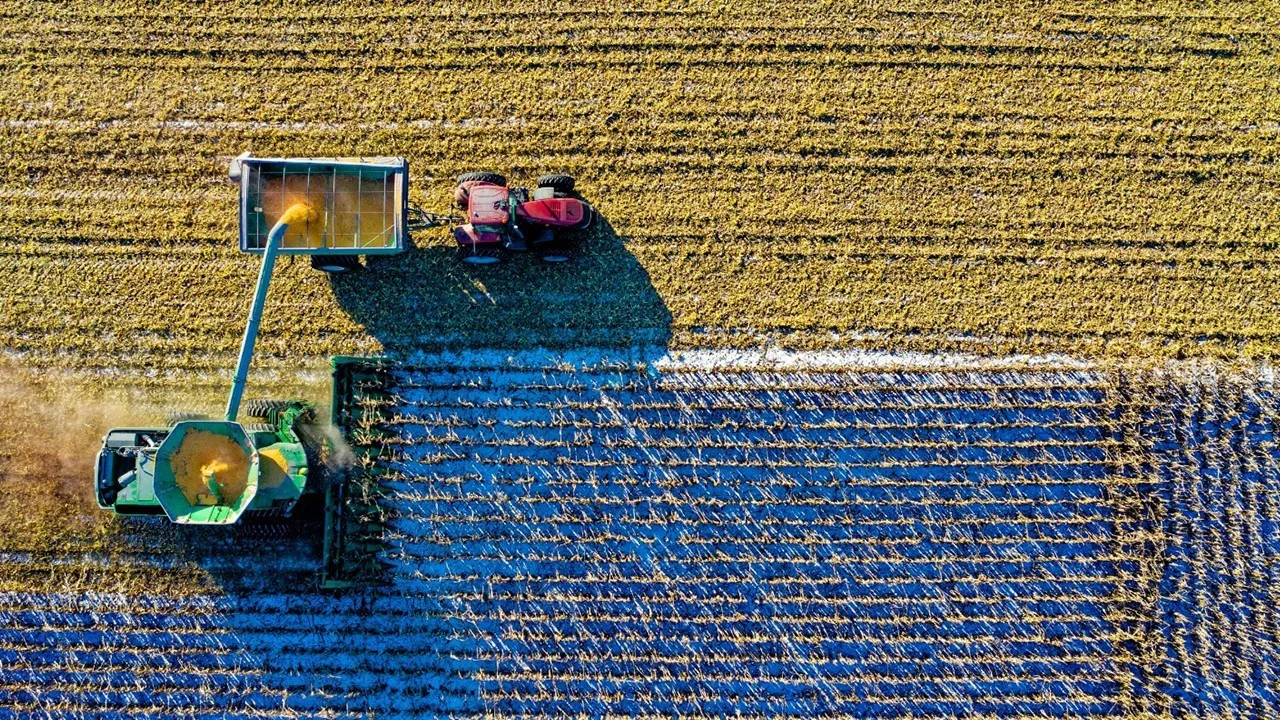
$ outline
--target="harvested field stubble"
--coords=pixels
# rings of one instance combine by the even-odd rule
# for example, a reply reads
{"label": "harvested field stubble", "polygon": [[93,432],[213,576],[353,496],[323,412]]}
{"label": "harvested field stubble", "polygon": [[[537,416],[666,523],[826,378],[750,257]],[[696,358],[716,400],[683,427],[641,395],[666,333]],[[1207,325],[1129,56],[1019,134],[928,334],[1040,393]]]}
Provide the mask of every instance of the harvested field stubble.
{"label": "harvested field stubble", "polygon": [[[1061,1],[1035,4],[633,3],[625,11],[552,3],[131,3],[0,1],[0,350],[32,370],[65,372],[83,394],[37,383],[33,394],[0,389],[0,719],[33,717],[450,717],[653,716],[1276,717],[1280,477],[1274,380],[1267,367],[1163,362],[1178,355],[1275,356],[1280,350],[1279,36],[1271,3]],[[444,230],[417,234],[415,252],[370,263],[366,274],[330,281],[296,258],[277,265],[253,375],[321,369],[326,355],[387,350],[412,357],[345,441],[384,534],[391,589],[335,595],[315,591],[318,550],[310,537],[258,540],[232,530],[117,520],[92,506],[88,464],[103,428],[218,406],[237,346],[258,260],[235,250],[235,189],[222,180],[227,161],[246,149],[257,155],[404,155],[412,161],[412,200],[442,211],[458,171],[498,169],[520,184],[550,170],[571,172],[605,218],[570,267],[459,268]],[[760,360],[727,369],[701,349],[673,362],[665,348],[760,346],[771,349],[892,349],[895,354],[833,352],[777,369]],[[1054,358],[942,359],[899,350],[1155,356],[1099,366]],[[104,392],[127,387],[122,413]],[[649,354],[619,362],[619,346]]]}
{"label": "harvested field stubble", "polygon": [[[981,4],[957,8],[771,3],[732,8],[657,3],[619,12],[534,3],[514,12],[506,5],[360,5],[320,11],[302,3],[278,2],[269,14],[232,3],[141,9],[130,4],[6,2],[0,45],[0,138],[11,150],[0,163],[0,246],[8,281],[0,285],[0,343],[43,364],[223,367],[236,342],[255,260],[234,251],[235,189],[221,181],[226,160],[245,149],[260,155],[403,154],[413,165],[412,197],[432,210],[448,207],[449,178],[461,170],[493,167],[522,180],[548,170],[572,171],[622,239],[599,235],[579,265],[539,284],[532,271],[454,269],[443,232],[422,233],[416,256],[385,264],[357,293],[413,291],[436,311],[416,313],[379,298],[397,320],[383,324],[352,312],[342,293],[298,261],[282,264],[264,325],[263,364],[286,355],[412,349],[467,343],[509,345],[651,340],[655,323],[681,345],[737,345],[769,339],[795,348],[858,344],[926,350],[1271,355],[1280,336],[1277,261],[1277,43],[1267,3],[1234,3],[1210,12],[1177,3],[1133,7],[1087,2],[1012,8]],[[632,258],[651,297],[637,304],[630,288],[601,299],[625,273],[612,246]]]}

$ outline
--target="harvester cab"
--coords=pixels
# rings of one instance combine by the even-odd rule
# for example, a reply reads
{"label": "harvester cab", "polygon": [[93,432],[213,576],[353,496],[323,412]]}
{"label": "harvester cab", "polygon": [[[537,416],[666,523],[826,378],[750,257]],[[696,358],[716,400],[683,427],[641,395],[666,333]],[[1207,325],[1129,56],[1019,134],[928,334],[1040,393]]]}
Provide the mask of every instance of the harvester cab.
{"label": "harvester cab", "polygon": [[244,424],[232,421],[200,419],[178,421],[170,427],[112,429],[105,435],[96,466],[95,486],[98,505],[119,515],[163,515],[178,524],[227,525],[245,518],[288,517],[305,493],[316,489],[308,486],[309,466],[307,452],[297,431],[298,426],[315,418],[313,408],[302,402],[269,404],[250,402],[250,408],[263,422]]}

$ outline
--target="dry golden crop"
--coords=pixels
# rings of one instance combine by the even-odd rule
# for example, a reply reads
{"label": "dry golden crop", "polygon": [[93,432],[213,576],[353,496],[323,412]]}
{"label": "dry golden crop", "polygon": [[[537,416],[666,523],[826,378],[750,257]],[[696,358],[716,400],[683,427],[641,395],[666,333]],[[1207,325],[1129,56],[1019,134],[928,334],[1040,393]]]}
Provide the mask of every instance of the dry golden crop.
{"label": "dry golden crop", "polygon": [[[760,716],[824,714],[814,698],[862,700],[861,715],[915,712],[914,677],[953,683],[939,692],[976,717],[1030,698],[1022,715],[1172,717],[1223,706],[1244,716],[1274,716],[1275,642],[1263,633],[1275,596],[1274,388],[1212,366],[1160,364],[1183,355],[1275,357],[1280,351],[1277,33],[1274,4],[1055,0],[1037,4],[640,1],[623,8],[546,2],[243,3],[0,2],[0,357],[26,369],[0,378],[0,668],[11,713],[119,711],[134,700],[177,712],[343,716],[443,704],[442,715],[544,711],[549,697],[574,699],[563,711],[628,717],[654,706],[607,703],[662,696],[667,713],[731,714],[724,698],[765,698],[804,685],[810,705],[761,705]],[[88,495],[89,462],[106,425],[156,422],[164,410],[216,408],[241,335],[258,259],[236,251],[235,188],[222,180],[228,160],[246,150],[258,155],[404,155],[411,162],[411,199],[432,211],[449,207],[452,176],[473,168],[502,171],[521,184],[546,171],[569,171],[606,219],[571,266],[458,267],[443,229],[418,233],[412,253],[370,261],[367,273],[330,280],[296,258],[278,263],[251,380],[260,388],[318,388],[328,354],[502,348],[502,364],[426,371],[351,433],[365,471],[397,492],[387,526],[400,597],[310,594],[318,558],[306,537],[272,542],[109,518]],[[654,373],[651,367],[510,368],[505,353],[530,348],[763,346],[1147,357],[1078,373],[1011,358],[1005,370],[921,372],[909,365],[825,372]],[[622,646],[587,657],[572,646],[603,635]],[[690,647],[714,626],[719,646]]]}
{"label": "dry golden crop", "polygon": [[374,272],[333,285],[297,260],[280,266],[259,347],[264,368],[340,352],[474,345],[558,345],[666,342],[682,346],[775,343],[796,347],[863,345],[1000,353],[1019,350],[1112,353],[1272,355],[1278,346],[1276,154],[1276,49],[1265,4],[1233,4],[1209,13],[1171,2],[1155,8],[1078,2],[1023,9],[978,5],[955,9],[774,3],[734,9],[652,3],[625,12],[540,3],[521,5],[360,5],[326,9],[279,1],[270,12],[229,4],[142,9],[129,4],[6,2],[2,42],[0,207],[0,344],[38,364],[77,368],[223,368],[237,342],[256,260],[235,251],[235,189],[221,180],[227,159],[247,149],[259,155],[401,154],[412,161],[413,199],[431,209],[447,207],[450,177],[462,170],[491,167],[521,179],[552,169],[573,172],[609,223],[574,267],[550,269],[523,264],[478,271],[453,266],[444,231],[420,233],[417,253],[373,264]]}

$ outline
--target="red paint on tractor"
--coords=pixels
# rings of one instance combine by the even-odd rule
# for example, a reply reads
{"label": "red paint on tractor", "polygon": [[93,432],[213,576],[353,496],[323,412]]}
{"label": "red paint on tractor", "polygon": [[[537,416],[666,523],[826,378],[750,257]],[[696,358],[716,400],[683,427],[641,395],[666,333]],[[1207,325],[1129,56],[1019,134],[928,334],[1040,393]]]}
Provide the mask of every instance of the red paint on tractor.
{"label": "red paint on tractor", "polygon": [[474,183],[468,189],[468,219],[472,224],[481,225],[504,225],[509,219],[509,206],[508,202],[509,190],[505,187],[484,183]]}
{"label": "red paint on tractor", "polygon": [[518,219],[528,222],[551,227],[582,227],[586,225],[588,220],[585,206],[582,201],[572,198],[549,198],[521,203],[516,210]]}
{"label": "red paint on tractor", "polygon": [[465,175],[489,179],[464,180],[455,187],[454,198],[457,206],[465,210],[466,223],[454,229],[459,261],[475,264],[491,264],[501,262],[508,252],[534,251],[545,262],[563,262],[569,258],[569,246],[574,240],[573,232],[588,228],[595,218],[595,212],[588,203],[576,197],[565,197],[572,192],[573,179],[562,175],[546,176],[548,184],[534,189],[512,188],[489,181],[502,178],[495,173],[466,173]]}

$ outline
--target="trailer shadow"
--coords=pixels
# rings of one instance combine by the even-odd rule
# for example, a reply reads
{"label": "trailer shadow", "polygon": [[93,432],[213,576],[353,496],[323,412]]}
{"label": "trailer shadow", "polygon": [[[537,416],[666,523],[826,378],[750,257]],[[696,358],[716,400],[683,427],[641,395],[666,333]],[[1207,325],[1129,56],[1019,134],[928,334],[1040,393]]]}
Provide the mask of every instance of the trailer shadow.
{"label": "trailer shadow", "polygon": [[379,343],[390,357],[409,359],[416,353],[463,347],[528,348],[617,347],[667,347],[672,316],[645,271],[604,216],[578,238],[576,255],[569,263],[549,264],[528,253],[514,253],[504,264],[477,267],[456,261],[454,243],[443,227],[418,234],[428,243],[394,256],[370,257],[363,271],[330,277],[337,303]]}

